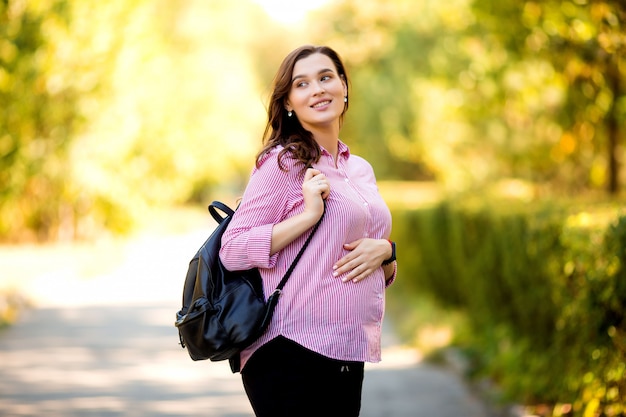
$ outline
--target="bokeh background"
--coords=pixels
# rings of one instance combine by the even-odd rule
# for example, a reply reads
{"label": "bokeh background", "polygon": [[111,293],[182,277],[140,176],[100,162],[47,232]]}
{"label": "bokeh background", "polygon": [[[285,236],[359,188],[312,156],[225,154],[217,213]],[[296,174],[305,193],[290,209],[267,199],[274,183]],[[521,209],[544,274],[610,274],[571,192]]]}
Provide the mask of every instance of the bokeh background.
{"label": "bokeh background", "polygon": [[[340,138],[375,167],[382,192],[393,212],[400,267],[398,282],[389,290],[389,310],[403,339],[440,361],[454,348],[468,361],[467,377],[490,383],[493,400],[522,402],[536,415],[626,416],[626,213],[624,209],[626,118],[626,6],[622,0],[345,0],[327,1],[113,0],[99,3],[79,0],[5,0],[0,2],[0,238],[3,321],[9,324],[27,295],[20,292],[20,281],[55,263],[86,261],[79,274],[86,280],[119,257],[120,242],[148,229],[164,233],[193,228],[206,218],[205,207],[213,198],[232,203],[241,194],[261,142],[267,97],[274,72],[286,53],[305,43],[330,45],[344,57],[352,81],[351,103]],[[86,254],[96,245],[110,250],[95,263]],[[47,247],[49,262],[24,261]]]}

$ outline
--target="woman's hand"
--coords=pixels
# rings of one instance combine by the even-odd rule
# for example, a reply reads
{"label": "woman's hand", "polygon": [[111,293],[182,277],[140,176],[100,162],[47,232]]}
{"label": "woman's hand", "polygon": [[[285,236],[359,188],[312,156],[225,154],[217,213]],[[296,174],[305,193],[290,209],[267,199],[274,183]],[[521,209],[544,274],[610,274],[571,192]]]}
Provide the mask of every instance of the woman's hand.
{"label": "woman's hand", "polygon": [[339,260],[333,267],[334,271],[334,276],[346,275],[341,278],[343,282],[353,281],[354,282],[359,282],[371,274],[382,265],[382,262],[391,256],[391,246],[387,240],[381,239],[375,239],[363,238],[358,240],[344,245],[344,249],[350,252]]}
{"label": "woman's hand", "polygon": [[325,175],[318,170],[313,168],[306,169],[304,180],[302,186],[303,195],[305,207],[304,211],[310,213],[314,218],[319,219],[324,211],[323,200],[327,198],[330,193],[330,186]]}
{"label": "woman's hand", "polygon": [[272,238],[270,250],[271,255],[275,254],[316,224],[322,215],[324,210],[323,200],[328,197],[330,190],[327,178],[318,170],[310,168],[306,171],[302,186],[304,202],[305,206],[303,212],[288,218],[274,225],[272,229]]}

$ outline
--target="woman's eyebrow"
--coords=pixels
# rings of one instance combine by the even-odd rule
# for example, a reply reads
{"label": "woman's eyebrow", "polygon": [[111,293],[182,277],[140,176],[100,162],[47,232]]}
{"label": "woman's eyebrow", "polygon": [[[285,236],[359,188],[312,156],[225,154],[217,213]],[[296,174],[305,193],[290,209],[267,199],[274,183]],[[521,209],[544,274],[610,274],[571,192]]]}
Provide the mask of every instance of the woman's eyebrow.
{"label": "woman's eyebrow", "polygon": [[[318,75],[328,72],[333,72],[333,70],[329,68],[325,68],[318,71]],[[306,75],[300,74],[295,76],[292,79],[292,83],[297,79],[302,78],[306,78]]]}

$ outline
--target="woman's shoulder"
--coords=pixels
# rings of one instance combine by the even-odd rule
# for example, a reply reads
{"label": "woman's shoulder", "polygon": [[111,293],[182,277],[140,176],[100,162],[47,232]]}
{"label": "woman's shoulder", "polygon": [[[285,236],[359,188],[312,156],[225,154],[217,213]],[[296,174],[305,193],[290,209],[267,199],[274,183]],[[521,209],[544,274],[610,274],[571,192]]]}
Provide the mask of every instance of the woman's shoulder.
{"label": "woman's shoulder", "polygon": [[254,171],[281,171],[287,173],[292,173],[297,174],[300,170],[298,167],[301,163],[295,158],[289,150],[282,152],[285,148],[281,145],[277,145],[269,150],[259,157]]}
{"label": "woman's shoulder", "polygon": [[355,167],[357,167],[363,169],[372,170],[373,172],[373,168],[369,161],[365,159],[365,158],[355,154],[350,153],[348,160],[349,164]]}
{"label": "woman's shoulder", "polygon": [[340,140],[339,143],[339,152],[342,157],[345,158],[350,165],[361,166],[367,167],[371,168],[371,164],[364,158],[351,152],[351,151],[347,144]]}
{"label": "woman's shoulder", "polygon": [[279,153],[283,148],[281,145],[277,145],[267,150],[259,156],[256,164],[258,167],[262,166],[267,163],[272,163],[272,161],[276,161]]}

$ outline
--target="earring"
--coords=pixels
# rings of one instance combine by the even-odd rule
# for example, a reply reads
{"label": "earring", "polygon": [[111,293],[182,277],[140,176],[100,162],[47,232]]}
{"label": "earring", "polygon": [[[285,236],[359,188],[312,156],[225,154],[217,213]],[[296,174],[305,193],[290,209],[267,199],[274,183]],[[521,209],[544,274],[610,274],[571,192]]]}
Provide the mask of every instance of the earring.
{"label": "earring", "polygon": [[287,115],[289,116],[287,117],[292,117],[293,113],[292,111],[288,111]]}
{"label": "earring", "polygon": [[348,98],[346,95],[344,98],[344,102],[347,103],[348,102]]}

